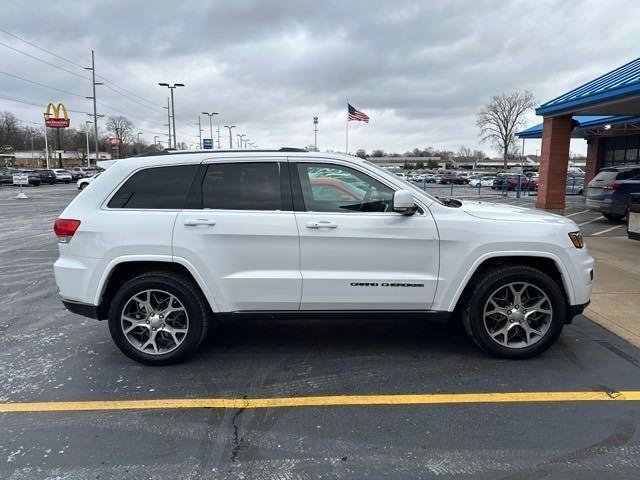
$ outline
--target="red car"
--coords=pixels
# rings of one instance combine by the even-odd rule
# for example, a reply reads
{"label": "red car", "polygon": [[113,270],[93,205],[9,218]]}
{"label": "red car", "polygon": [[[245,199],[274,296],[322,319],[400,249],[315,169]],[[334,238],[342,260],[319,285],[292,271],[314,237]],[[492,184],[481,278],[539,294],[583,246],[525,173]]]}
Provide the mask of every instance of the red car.
{"label": "red car", "polygon": [[440,180],[441,185],[442,184],[453,184],[464,185],[469,184],[469,179],[465,177],[463,177],[453,174],[444,174]]}

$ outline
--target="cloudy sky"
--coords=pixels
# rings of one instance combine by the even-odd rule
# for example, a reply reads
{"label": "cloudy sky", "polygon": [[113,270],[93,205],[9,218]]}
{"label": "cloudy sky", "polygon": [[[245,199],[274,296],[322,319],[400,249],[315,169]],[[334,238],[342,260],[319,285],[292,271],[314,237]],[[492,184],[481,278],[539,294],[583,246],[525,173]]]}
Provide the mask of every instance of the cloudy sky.
{"label": "cloudy sky", "polygon": [[[475,115],[492,95],[505,91],[531,89],[539,104],[638,56],[640,5],[637,1],[378,1],[228,0],[224,2],[43,1],[4,2],[0,36],[0,109],[14,112],[23,121],[40,121],[44,105],[50,100],[61,101],[74,110],[90,112],[90,84],[82,67],[90,63],[90,49],[96,50],[96,72],[108,82],[98,88],[99,112],[108,115],[127,114],[149,142],[166,131],[166,88],[157,86],[158,81],[186,83],[176,94],[177,140],[197,144],[197,114],[204,110],[221,112],[215,123],[235,125],[260,147],[303,146],[313,143],[312,116],[320,116],[318,142],[320,149],[344,150],[346,100],[372,117],[369,125],[350,122],[350,151],[360,148],[402,152],[416,146],[456,149],[463,145],[497,154],[489,146],[479,144]],[[6,31],[73,62],[64,61],[7,34]],[[84,119],[84,113],[73,113],[71,122],[77,127]],[[584,141],[574,142],[572,151],[584,152]],[[526,149],[534,154],[540,143],[532,140]],[[24,53],[64,68],[56,69]],[[532,112],[527,125],[538,123]],[[13,102],[7,98],[30,102],[35,105]]]}

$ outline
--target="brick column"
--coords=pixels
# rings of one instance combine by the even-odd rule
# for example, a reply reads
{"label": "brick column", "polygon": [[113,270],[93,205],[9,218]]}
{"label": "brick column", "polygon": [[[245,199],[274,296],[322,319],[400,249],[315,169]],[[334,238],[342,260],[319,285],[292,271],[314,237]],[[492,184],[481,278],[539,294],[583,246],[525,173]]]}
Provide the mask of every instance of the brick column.
{"label": "brick column", "polygon": [[587,156],[586,160],[584,184],[586,186],[594,177],[602,165],[603,145],[604,144],[603,139],[596,137],[589,137],[587,140]]}
{"label": "brick column", "polygon": [[564,209],[565,205],[566,183],[569,155],[570,137],[573,126],[572,116],[561,116],[559,117],[545,117],[543,123],[541,157],[539,170],[538,193],[536,203],[536,208],[553,209]]}

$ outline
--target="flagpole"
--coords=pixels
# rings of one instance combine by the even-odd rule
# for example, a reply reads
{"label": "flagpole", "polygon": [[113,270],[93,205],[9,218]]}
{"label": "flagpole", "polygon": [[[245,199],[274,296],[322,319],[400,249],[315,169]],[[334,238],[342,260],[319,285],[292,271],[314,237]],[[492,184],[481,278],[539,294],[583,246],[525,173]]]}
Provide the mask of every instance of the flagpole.
{"label": "flagpole", "polygon": [[346,122],[346,129],[345,152],[348,156],[348,131],[349,111],[349,103],[347,98],[347,103]]}

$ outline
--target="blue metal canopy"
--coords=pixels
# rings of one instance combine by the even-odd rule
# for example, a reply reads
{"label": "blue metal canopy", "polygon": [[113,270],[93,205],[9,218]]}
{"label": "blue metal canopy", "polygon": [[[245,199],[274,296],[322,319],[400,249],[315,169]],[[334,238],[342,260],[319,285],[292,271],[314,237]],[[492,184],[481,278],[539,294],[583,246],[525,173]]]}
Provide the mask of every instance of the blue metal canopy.
{"label": "blue metal canopy", "polygon": [[640,102],[640,57],[556,98],[545,103],[536,109],[536,114],[544,116],[566,113],[591,114],[630,114],[637,113]]}
{"label": "blue metal canopy", "polygon": [[[572,138],[585,138],[588,130],[592,129],[603,128],[608,125],[610,126],[640,121],[640,116],[625,115],[625,116],[606,115],[602,116],[585,116],[578,115],[571,117],[580,124],[572,131]],[[541,123],[515,134],[520,138],[542,138],[543,124]]]}

